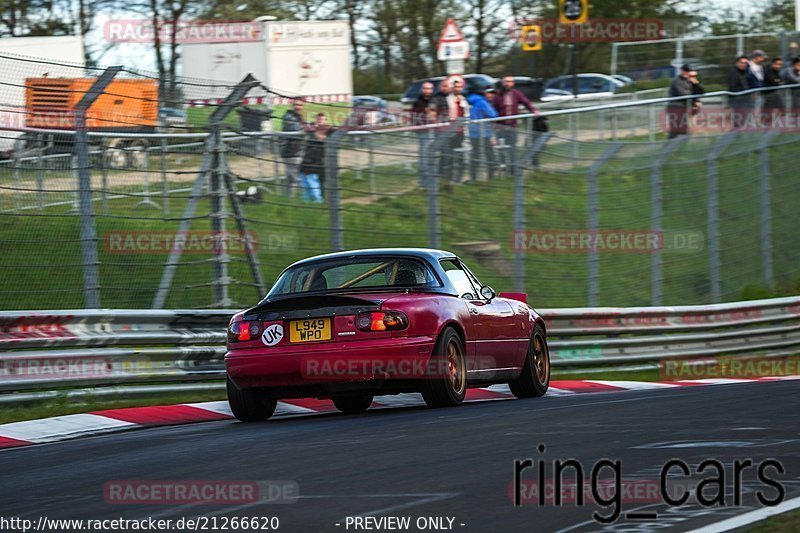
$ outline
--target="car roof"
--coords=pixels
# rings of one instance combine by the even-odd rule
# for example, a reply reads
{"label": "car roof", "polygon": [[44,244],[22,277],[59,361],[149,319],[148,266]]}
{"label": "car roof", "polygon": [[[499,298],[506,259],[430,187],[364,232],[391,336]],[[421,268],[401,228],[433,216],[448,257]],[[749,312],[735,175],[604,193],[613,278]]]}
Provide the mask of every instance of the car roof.
{"label": "car roof", "polygon": [[325,260],[332,260],[353,257],[372,256],[370,255],[381,256],[406,256],[426,259],[431,262],[435,262],[441,259],[448,258],[456,258],[457,256],[451,252],[443,250],[422,248],[374,248],[372,249],[361,249],[336,252],[314,256],[293,263],[290,267]]}
{"label": "car roof", "polygon": [[[429,81],[433,82],[434,81],[440,81],[450,76],[435,76],[437,77],[432,77],[414,80],[411,85],[418,83]],[[466,79],[470,78],[479,77],[486,77],[491,78],[493,77],[486,74],[474,73],[469,74],[461,74],[461,76]]]}

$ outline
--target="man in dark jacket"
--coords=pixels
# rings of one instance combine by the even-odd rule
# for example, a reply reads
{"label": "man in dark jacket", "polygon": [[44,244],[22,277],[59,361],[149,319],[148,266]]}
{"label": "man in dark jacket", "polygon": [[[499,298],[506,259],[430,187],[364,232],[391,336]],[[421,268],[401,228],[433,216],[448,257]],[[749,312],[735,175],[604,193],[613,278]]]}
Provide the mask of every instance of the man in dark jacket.
{"label": "man in dark jacket", "polygon": [[[537,109],[523,93],[514,88],[514,78],[511,76],[505,76],[502,81],[502,87],[495,94],[492,102],[500,117],[506,117],[519,114],[519,110],[520,106],[524,106],[530,113],[538,114]],[[517,119],[507,119],[499,122],[497,135],[500,146],[506,145],[503,152],[509,152],[506,156],[507,163],[510,167],[511,156],[510,151],[516,149],[516,133]]]}
{"label": "man in dark jacket", "polygon": [[[783,66],[783,60],[779,57],[775,57],[771,62],[769,67],[766,68],[764,74],[764,87],[776,87],[784,84],[781,75],[781,70]],[[784,109],[784,104],[782,91],[777,90],[764,91],[764,111],[770,114],[782,113]]]}
{"label": "man in dark jacket", "polygon": [[[689,133],[689,122],[692,99],[683,99],[670,101],[667,106],[667,127],[670,139],[680,135],[685,135]],[[688,64],[684,64],[680,69],[679,73],[670,84],[668,94],[669,98],[676,98],[689,96],[693,94],[693,85],[689,78],[692,69]]]}
{"label": "man in dark jacket", "polygon": [[[742,55],[738,57],[735,66],[731,68],[728,74],[728,91],[734,93],[740,93],[750,89],[748,78],[748,70],[749,62],[747,56]],[[732,111],[733,127],[737,129],[743,127],[743,123],[746,119],[754,105],[752,94],[745,94],[741,95],[728,95],[728,104]]]}
{"label": "man in dark jacket", "polygon": [[293,99],[291,108],[282,116],[282,132],[291,133],[294,135],[281,137],[280,142],[280,154],[285,166],[286,172],[286,190],[287,196],[292,197],[295,195],[299,182],[299,166],[302,160],[303,140],[301,133],[307,129],[302,119],[303,99],[298,97]]}
{"label": "man in dark jacket", "polygon": [[[422,125],[426,125],[434,122],[436,113],[435,106],[434,86],[432,82],[427,81],[422,84],[420,94],[414,102],[411,111],[411,117],[412,125],[418,126]],[[419,183],[422,188],[426,185],[426,181],[432,167],[431,162],[433,155],[429,153],[429,148],[433,133],[430,128],[422,128],[417,133],[419,156],[421,162],[419,170]]]}
{"label": "man in dark jacket", "polygon": [[433,95],[434,86],[432,82],[427,82],[427,81],[422,84],[420,93],[412,105],[411,114],[412,112],[412,124],[417,125],[428,124],[432,122],[431,117],[431,112],[434,101],[434,93]]}

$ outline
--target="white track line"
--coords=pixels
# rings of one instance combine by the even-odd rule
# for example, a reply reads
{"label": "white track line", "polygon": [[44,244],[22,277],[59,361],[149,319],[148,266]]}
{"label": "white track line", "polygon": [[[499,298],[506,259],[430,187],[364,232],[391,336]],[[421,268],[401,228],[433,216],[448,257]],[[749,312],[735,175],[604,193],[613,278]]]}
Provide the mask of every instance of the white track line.
{"label": "white track line", "polygon": [[765,507],[706,526],[691,531],[690,533],[714,533],[727,531],[760,521],[764,519],[800,508],[800,497],[797,497],[773,507]]}
{"label": "white track line", "polygon": [[665,383],[653,382],[624,381],[590,380],[586,380],[587,382],[616,387],[619,387],[628,390],[647,390],[669,388],[678,387],[678,385],[669,384]]}
{"label": "white track line", "polygon": [[94,434],[139,426],[133,423],[122,421],[112,418],[91,414],[75,414],[63,416],[4,424],[0,428],[0,436],[28,442],[39,443],[47,442],[89,434]]}

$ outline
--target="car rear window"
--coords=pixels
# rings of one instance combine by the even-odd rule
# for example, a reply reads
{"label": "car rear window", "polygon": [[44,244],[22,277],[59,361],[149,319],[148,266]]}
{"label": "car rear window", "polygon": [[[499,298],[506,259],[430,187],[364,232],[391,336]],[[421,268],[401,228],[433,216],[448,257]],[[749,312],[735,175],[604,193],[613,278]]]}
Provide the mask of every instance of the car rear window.
{"label": "car rear window", "polygon": [[441,284],[429,265],[420,259],[405,256],[399,257],[388,256],[382,257],[366,256],[305,263],[287,269],[279,278],[270,293],[268,297],[308,292],[374,289],[441,287]]}

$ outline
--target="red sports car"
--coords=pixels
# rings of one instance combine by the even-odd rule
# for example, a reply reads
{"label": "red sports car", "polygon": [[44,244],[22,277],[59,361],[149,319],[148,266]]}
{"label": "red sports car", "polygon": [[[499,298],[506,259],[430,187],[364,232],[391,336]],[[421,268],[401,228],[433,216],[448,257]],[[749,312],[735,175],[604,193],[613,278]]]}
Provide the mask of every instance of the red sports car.
{"label": "red sports car", "polygon": [[283,271],[266,297],[258,305],[233,316],[228,327],[226,357],[228,399],[234,416],[243,421],[268,420],[280,398],[330,398],[342,412],[353,413],[368,410],[374,396],[419,391],[430,407],[456,406],[462,402],[468,387],[507,382],[515,397],[544,396],[549,386],[550,366],[545,324],[541,317],[525,302],[525,294],[497,294],[479,280],[456,255],[445,251],[422,249],[373,249],[326,254],[296,262]]}

